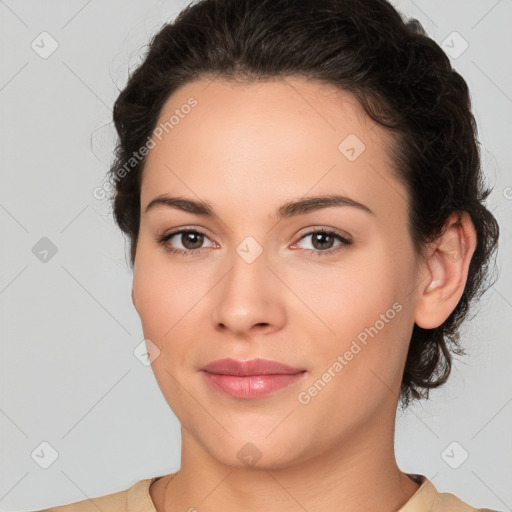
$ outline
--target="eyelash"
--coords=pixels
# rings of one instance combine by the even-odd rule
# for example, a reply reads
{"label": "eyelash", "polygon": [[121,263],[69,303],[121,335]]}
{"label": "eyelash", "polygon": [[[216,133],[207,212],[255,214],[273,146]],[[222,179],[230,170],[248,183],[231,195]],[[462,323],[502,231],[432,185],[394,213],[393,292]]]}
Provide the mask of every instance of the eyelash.
{"label": "eyelash", "polygon": [[[181,229],[161,236],[157,238],[157,242],[164,247],[165,250],[173,254],[196,257],[201,255],[201,248],[197,249],[177,249],[171,246],[168,242],[170,239],[177,235],[185,233],[192,233],[202,235],[208,238],[206,234],[200,231],[193,229]],[[348,246],[352,245],[353,241],[340,235],[334,231],[320,228],[321,229],[315,229],[307,233],[300,238],[299,242],[308,236],[320,233],[333,236],[339,240],[341,244],[333,248],[322,251],[323,250],[309,249],[302,249],[302,252],[310,252],[315,256],[323,256],[330,255]]]}

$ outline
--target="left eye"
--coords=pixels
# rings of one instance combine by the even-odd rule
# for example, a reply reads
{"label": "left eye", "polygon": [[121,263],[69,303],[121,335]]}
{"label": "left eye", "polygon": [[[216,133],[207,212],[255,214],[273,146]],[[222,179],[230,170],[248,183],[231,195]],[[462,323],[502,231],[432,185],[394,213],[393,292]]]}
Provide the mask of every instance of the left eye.
{"label": "left eye", "polygon": [[[351,245],[352,241],[344,237],[333,231],[321,229],[317,229],[302,236],[301,241],[309,237],[311,237],[313,249],[302,249],[313,251],[313,254],[320,255],[330,254],[342,248],[342,247]],[[336,246],[332,247],[333,242],[337,239],[340,243]]]}

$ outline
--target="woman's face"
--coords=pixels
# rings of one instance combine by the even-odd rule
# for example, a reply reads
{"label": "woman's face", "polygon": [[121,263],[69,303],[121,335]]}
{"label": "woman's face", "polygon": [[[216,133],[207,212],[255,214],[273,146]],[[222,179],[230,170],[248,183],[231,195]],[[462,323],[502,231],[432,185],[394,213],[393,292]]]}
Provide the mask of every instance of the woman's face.
{"label": "woman's face", "polygon": [[[290,77],[285,81],[243,85],[218,80],[190,82],[170,97],[162,111],[152,149],[148,155],[141,188],[141,222],[134,269],[133,297],[153,359],[153,370],[164,397],[182,424],[183,442],[191,440],[213,459],[232,466],[243,466],[250,454],[260,467],[284,466],[348,446],[358,437],[369,440],[393,419],[414,318],[415,298],[422,284],[408,230],[407,191],[393,176],[385,131],[365,114],[350,94],[319,83]],[[210,362],[225,358],[245,361],[259,358],[274,360],[303,371],[299,376],[275,378],[288,385],[262,395],[269,378],[252,378],[253,394],[233,396],[213,386],[202,368]],[[156,198],[170,197],[209,205],[211,216],[158,202],[145,209]],[[338,202],[302,202],[325,196],[349,198]],[[193,232],[173,235],[162,244],[157,241],[181,229]],[[220,378],[226,385],[249,377]]]}

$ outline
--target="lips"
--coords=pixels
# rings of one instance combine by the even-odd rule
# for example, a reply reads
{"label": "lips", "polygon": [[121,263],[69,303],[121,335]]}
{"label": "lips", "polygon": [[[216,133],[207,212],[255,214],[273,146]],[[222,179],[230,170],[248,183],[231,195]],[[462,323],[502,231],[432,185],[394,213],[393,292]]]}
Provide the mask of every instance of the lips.
{"label": "lips", "polygon": [[292,367],[274,360],[268,360],[259,358],[246,361],[242,361],[228,358],[213,361],[200,369],[207,372],[223,375],[242,376],[269,375],[289,375],[301,373],[304,369]]}
{"label": "lips", "polygon": [[261,398],[277,391],[291,386],[306,376],[307,370],[292,367],[276,361],[261,359],[255,359],[248,361],[240,361],[228,358],[212,362],[203,367],[201,372],[207,384],[214,390],[232,398],[249,399]]}

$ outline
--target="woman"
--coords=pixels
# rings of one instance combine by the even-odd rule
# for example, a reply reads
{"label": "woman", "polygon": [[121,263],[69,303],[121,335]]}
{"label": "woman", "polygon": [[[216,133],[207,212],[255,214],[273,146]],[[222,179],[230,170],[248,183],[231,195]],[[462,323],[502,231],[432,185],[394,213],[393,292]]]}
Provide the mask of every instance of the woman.
{"label": "woman", "polygon": [[202,0],[186,8],[151,41],[149,52],[116,101],[113,114],[120,141],[111,171],[115,220],[130,240],[133,272],[132,301],[141,319],[149,356],[159,386],[182,427],[182,463],[178,472],[143,480],[118,493],[47,510],[62,511],[265,511],[284,510],[446,512],[477,510],[452,494],[440,493],[424,475],[402,473],[396,462],[393,443],[396,408],[423,398],[448,379],[452,352],[462,354],[458,330],[474,299],[484,292],[489,262],[497,246],[498,224],[483,203],[490,191],[483,187],[476,134],[467,85],[438,45],[414,21],[404,22],[396,10],[383,0]]}

